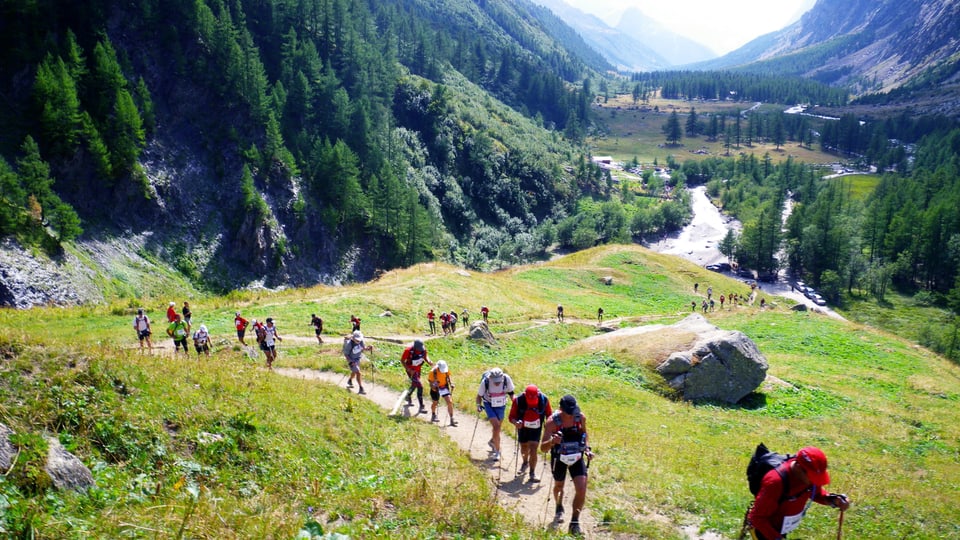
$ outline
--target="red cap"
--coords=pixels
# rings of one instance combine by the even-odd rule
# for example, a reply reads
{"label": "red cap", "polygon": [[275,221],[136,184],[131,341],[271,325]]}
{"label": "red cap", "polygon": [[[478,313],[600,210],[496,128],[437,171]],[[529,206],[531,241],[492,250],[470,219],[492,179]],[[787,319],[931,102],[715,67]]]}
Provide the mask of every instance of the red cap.
{"label": "red cap", "polygon": [[821,486],[827,485],[831,482],[827,470],[827,459],[823,451],[816,447],[805,447],[800,450],[797,455],[796,460],[804,471],[809,479],[814,485]]}
{"label": "red cap", "polygon": [[529,384],[524,391],[528,405],[534,406],[538,404],[539,398],[539,390],[537,386],[533,384]]}

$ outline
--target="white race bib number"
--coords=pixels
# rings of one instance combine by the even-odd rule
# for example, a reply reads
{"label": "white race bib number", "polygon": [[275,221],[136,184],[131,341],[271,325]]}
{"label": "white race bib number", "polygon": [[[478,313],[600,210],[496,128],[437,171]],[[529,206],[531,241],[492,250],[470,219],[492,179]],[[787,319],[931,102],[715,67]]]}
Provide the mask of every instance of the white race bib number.
{"label": "white race bib number", "polygon": [[492,396],[490,399],[490,405],[493,407],[501,407],[506,405],[506,401],[507,399],[505,395],[499,396]]}
{"label": "white race bib number", "polygon": [[798,514],[790,516],[784,516],[783,522],[781,530],[781,534],[785,535],[791,532],[798,527],[805,514],[805,511]]}
{"label": "white race bib number", "polygon": [[524,420],[522,425],[526,428],[535,429],[540,428],[541,423],[539,418],[533,421],[528,421]]}
{"label": "white race bib number", "polygon": [[447,396],[451,393],[449,388],[440,388],[439,391],[439,395],[442,397]]}
{"label": "white race bib number", "polygon": [[415,367],[421,366],[423,363],[423,358],[417,358],[415,359],[411,359],[411,365]]}
{"label": "white race bib number", "polygon": [[[560,454],[559,458],[561,462],[569,466],[574,464],[582,458],[582,452],[579,452],[571,454]],[[784,525],[786,525],[786,521],[785,519]]]}

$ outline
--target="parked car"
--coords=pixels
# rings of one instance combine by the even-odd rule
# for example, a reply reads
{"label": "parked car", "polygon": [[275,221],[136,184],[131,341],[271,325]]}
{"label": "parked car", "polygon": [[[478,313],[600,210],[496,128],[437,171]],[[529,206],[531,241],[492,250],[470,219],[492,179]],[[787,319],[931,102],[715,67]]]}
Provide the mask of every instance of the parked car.
{"label": "parked car", "polygon": [[807,298],[812,300],[815,296],[819,296],[819,295],[815,289],[808,287],[807,287],[805,292],[804,293],[804,294]]}
{"label": "parked car", "polygon": [[727,272],[731,271],[731,264],[729,263],[718,263],[717,265],[722,272]]}
{"label": "parked car", "polygon": [[716,264],[711,264],[705,266],[706,269],[711,271],[718,272],[722,272],[721,268],[720,270],[720,265]]}
{"label": "parked car", "polygon": [[823,306],[827,304],[826,300],[819,294],[815,292],[810,299],[817,305],[819,306]]}

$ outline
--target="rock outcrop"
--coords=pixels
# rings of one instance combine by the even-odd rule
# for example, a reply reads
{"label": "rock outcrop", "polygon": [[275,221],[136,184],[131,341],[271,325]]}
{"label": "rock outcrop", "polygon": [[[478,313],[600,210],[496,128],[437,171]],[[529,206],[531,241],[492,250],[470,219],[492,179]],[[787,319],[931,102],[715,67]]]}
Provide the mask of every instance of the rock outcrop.
{"label": "rock outcrop", "polygon": [[486,323],[482,320],[479,320],[471,323],[469,330],[469,338],[475,340],[482,340],[492,345],[496,344],[496,340]]}
{"label": "rock outcrop", "polygon": [[752,340],[740,331],[725,331],[706,323],[701,315],[693,315],[673,326],[697,332],[698,339],[690,349],[672,354],[655,369],[667,380],[670,387],[680,392],[685,400],[712,400],[735,403],[759,387],[765,379],[768,365],[766,360]]}
{"label": "rock outcrop", "polygon": [[[47,459],[45,470],[49,476],[54,487],[61,490],[71,489],[78,490],[84,490],[96,485],[90,470],[75,456],[65,449],[56,437],[48,436],[45,438],[48,448]],[[10,442],[10,437],[15,433],[8,427],[0,423],[0,474],[6,474],[12,466],[17,455],[17,448]]]}

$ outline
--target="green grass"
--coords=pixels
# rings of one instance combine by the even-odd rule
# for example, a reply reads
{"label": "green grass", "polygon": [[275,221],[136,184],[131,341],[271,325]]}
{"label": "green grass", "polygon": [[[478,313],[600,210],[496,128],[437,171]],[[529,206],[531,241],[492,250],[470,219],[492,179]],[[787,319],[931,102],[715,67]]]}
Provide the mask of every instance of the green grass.
{"label": "green grass", "polygon": [[863,201],[875,190],[880,181],[880,176],[875,174],[856,174],[852,175],[848,175],[835,179],[844,183],[848,188],[852,197],[857,200]]}
{"label": "green grass", "polygon": [[[505,368],[519,386],[534,382],[556,403],[565,392],[576,395],[585,413],[595,453],[587,503],[611,536],[680,538],[676,525],[696,522],[735,538],[750,497],[743,472],[754,446],[761,441],[777,451],[791,452],[813,443],[829,455],[833,490],[849,494],[854,502],[843,527],[850,538],[948,538],[960,535],[955,512],[960,500],[955,484],[960,475],[960,367],[896,336],[815,314],[789,312],[787,300],[767,310],[744,306],[707,314],[721,328],[742,331],[754,340],[769,362],[769,380],[737,406],[677,402],[650,368],[671,343],[662,331],[630,343],[599,338],[594,316],[599,305],[623,326],[670,323],[688,315],[694,282],[728,292],[744,286],[687,262],[632,246],[606,246],[541,264],[467,277],[441,263],[394,271],[367,285],[260,293],[249,292],[192,300],[196,321],[209,325],[219,346],[210,361],[136,354],[128,305],[0,312],[0,418],[38,448],[26,434],[54,433],[93,470],[99,486],[87,494],[61,494],[30,483],[30,452],[0,484],[0,526],[19,533],[31,529],[36,538],[175,537],[182,526],[192,538],[290,538],[313,519],[324,529],[360,538],[493,537],[548,538],[554,533],[534,529],[490,502],[487,479],[451,442],[423,423],[388,419],[375,405],[322,384],[269,374],[235,348],[231,322],[237,307],[249,318],[273,315],[285,337],[278,365],[346,372],[338,349],[351,312],[362,317],[365,334],[412,338],[426,332],[426,309],[490,306],[496,345],[481,345],[458,336],[427,341],[431,359],[449,361],[457,385],[456,406],[470,411],[479,374],[495,365]],[[399,389],[406,381],[398,361],[403,344],[377,341],[366,376]],[[798,531],[803,538],[829,538],[836,534],[836,511],[814,507]],[[307,322],[313,311],[324,317],[330,331],[319,347]],[[564,303],[568,325],[553,321],[557,302]],[[211,443],[207,432],[224,436]]]}

